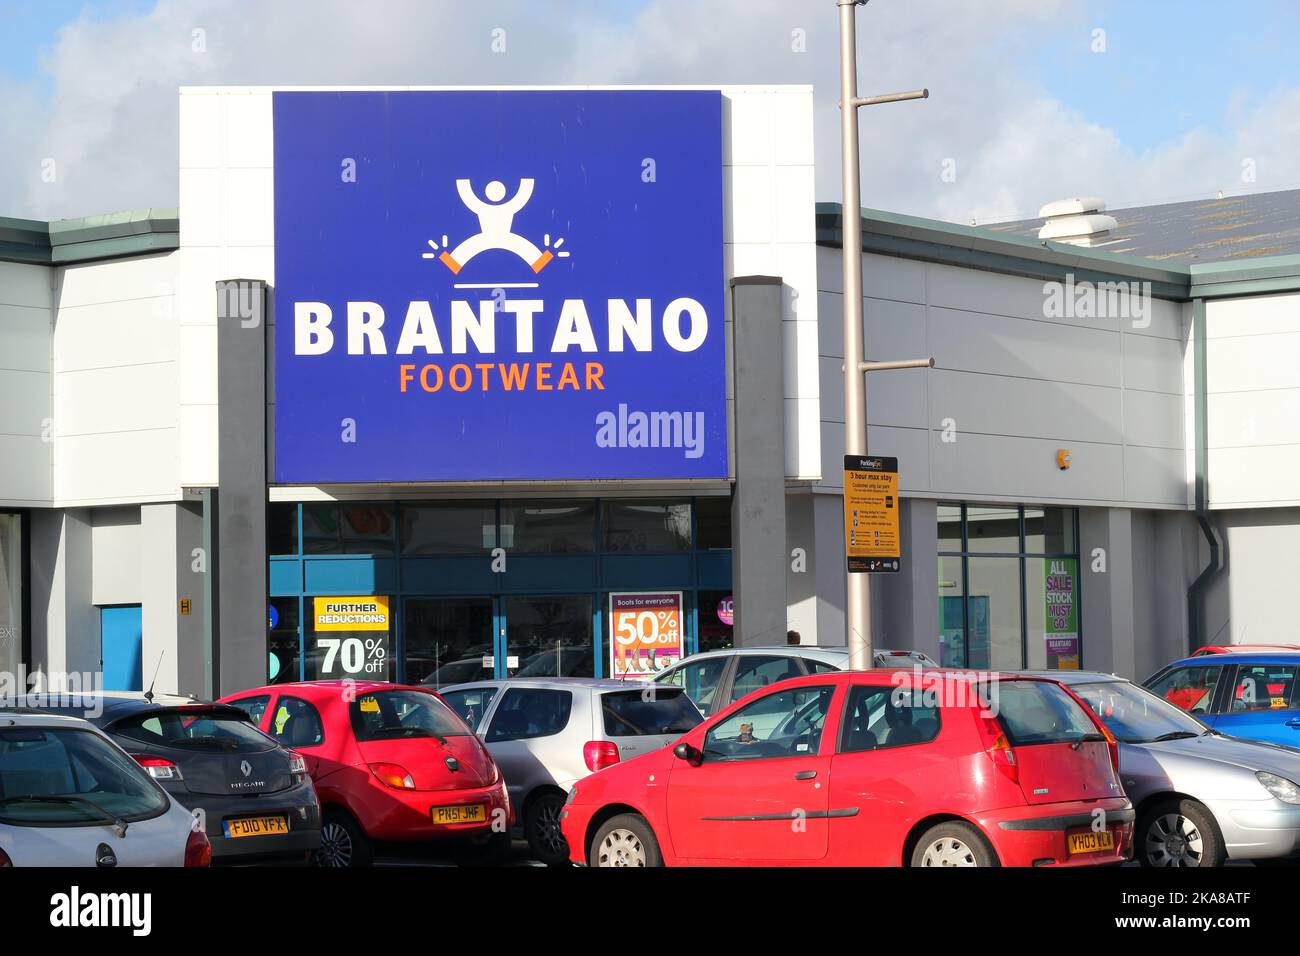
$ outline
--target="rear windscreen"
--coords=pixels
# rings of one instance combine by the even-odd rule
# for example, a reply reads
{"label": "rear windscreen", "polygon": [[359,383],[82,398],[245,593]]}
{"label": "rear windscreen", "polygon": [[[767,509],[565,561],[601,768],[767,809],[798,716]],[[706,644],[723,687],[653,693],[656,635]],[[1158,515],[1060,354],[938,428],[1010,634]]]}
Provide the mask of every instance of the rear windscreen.
{"label": "rear windscreen", "polygon": [[463,721],[445,704],[432,694],[418,691],[396,690],[369,693],[358,696],[349,706],[350,719],[357,740],[362,742],[417,737],[432,737],[465,736],[471,733]]}
{"label": "rear windscreen", "polygon": [[1083,708],[1068,694],[1055,684],[1039,681],[1003,681],[995,685],[996,698],[991,702],[1013,746],[1058,743],[1073,743],[1085,739],[1104,739]]}
{"label": "rear windscreen", "polygon": [[273,748],[276,744],[239,713],[225,709],[208,711],[187,709],[182,711],[153,710],[142,712],[118,721],[111,728],[111,733],[148,745],[175,748],[224,752],[260,752]]}
{"label": "rear windscreen", "polygon": [[678,690],[658,686],[642,691],[616,692],[603,695],[601,699],[605,734],[610,737],[620,737],[685,733],[702,721],[700,713],[687,695]]}

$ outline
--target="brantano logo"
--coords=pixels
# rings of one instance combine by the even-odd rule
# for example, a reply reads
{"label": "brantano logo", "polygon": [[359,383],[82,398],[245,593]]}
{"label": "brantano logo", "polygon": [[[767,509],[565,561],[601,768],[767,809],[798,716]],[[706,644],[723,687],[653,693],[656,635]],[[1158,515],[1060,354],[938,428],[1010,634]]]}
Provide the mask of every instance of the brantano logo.
{"label": "brantano logo", "polygon": [[[514,215],[531,199],[535,183],[533,178],[523,178],[513,198],[505,200],[507,190],[502,182],[493,179],[485,188],[485,199],[478,198],[469,179],[457,179],[457,191],[464,205],[478,217],[481,232],[467,238],[453,249],[447,250],[449,243],[446,235],[442,236],[443,252],[438,253],[439,245],[435,240],[427,240],[432,251],[423,253],[422,258],[437,258],[456,276],[473,257],[487,250],[496,249],[514,253],[538,273],[556,257],[569,257],[569,251],[558,251],[565,241],[561,237],[554,242],[554,251],[541,249],[529,240],[512,232]],[[493,282],[480,284],[458,284],[458,287],[493,286]],[[544,237],[544,245],[551,247],[551,236]]]}

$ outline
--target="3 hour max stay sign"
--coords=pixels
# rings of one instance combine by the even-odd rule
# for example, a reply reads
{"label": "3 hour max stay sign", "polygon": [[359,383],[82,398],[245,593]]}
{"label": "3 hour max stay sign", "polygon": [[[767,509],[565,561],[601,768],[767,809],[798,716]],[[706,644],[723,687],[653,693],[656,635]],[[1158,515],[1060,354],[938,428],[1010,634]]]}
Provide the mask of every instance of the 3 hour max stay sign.
{"label": "3 hour max stay sign", "polygon": [[528,479],[678,479],[727,477],[727,454],[720,92],[618,91],[283,92],[274,94],[276,313],[275,340],[275,478],[280,483],[387,482]]}

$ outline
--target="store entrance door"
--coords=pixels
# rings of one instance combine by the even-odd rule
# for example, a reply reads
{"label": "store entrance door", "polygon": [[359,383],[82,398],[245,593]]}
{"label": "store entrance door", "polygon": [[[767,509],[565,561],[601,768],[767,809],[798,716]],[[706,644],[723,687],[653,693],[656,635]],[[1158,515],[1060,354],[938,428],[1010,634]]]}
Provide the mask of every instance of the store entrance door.
{"label": "store entrance door", "polygon": [[500,601],[489,597],[454,598],[419,598],[405,599],[403,619],[405,682],[414,685],[428,680],[435,689],[449,685],[494,677]]}
{"label": "store entrance door", "polygon": [[506,644],[503,677],[594,677],[593,600],[592,595],[543,595],[539,596],[511,596],[504,599]]}

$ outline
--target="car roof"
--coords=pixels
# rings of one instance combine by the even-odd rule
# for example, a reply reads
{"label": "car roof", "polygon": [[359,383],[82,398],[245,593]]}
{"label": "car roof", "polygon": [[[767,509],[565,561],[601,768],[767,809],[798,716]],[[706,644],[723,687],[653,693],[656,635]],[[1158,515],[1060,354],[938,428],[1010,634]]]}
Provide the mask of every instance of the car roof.
{"label": "car roof", "polygon": [[8,710],[0,713],[0,728],[16,726],[25,727],[44,727],[95,728],[92,723],[82,718],[66,715],[28,710]]}
{"label": "car roof", "polygon": [[443,693],[490,686],[499,688],[509,686],[523,686],[547,689],[573,689],[582,687],[601,692],[635,690],[646,687],[655,686],[660,692],[664,689],[647,681],[634,679],[559,677],[541,677],[530,676],[511,678],[493,678],[476,681],[469,681],[442,686],[437,693]]}
{"label": "car roof", "polygon": [[298,696],[318,698],[335,695],[345,691],[355,694],[362,694],[380,690],[429,690],[430,688],[384,681],[345,679],[322,680],[281,683],[236,691],[222,697],[222,701],[239,700],[264,694],[291,693]]}
{"label": "car roof", "polygon": [[141,712],[166,708],[202,706],[222,706],[193,698],[174,695],[158,695],[151,701],[144,698],[143,694],[131,692],[106,692],[102,694],[91,693],[64,694],[60,693],[30,694],[14,699],[14,704],[0,704],[0,712],[4,712],[13,707],[34,711],[46,711],[56,713],[62,711],[78,711],[93,712],[97,715],[90,720],[96,723],[103,723]]}
{"label": "car roof", "polygon": [[1171,662],[1166,667],[1185,665],[1194,666],[1220,666],[1232,663],[1251,664],[1287,664],[1294,665],[1300,662],[1300,653],[1285,651],[1270,652],[1217,653],[1185,658]]}
{"label": "car roof", "polygon": [[1130,682],[1118,675],[1099,672],[1080,670],[1029,670],[1016,673],[1053,680],[1065,685],[1106,682]]}

